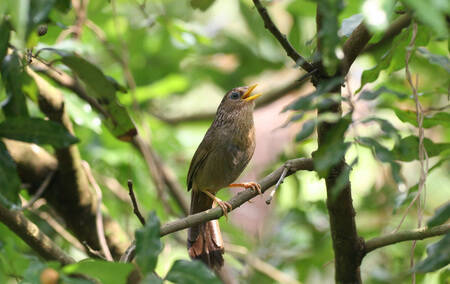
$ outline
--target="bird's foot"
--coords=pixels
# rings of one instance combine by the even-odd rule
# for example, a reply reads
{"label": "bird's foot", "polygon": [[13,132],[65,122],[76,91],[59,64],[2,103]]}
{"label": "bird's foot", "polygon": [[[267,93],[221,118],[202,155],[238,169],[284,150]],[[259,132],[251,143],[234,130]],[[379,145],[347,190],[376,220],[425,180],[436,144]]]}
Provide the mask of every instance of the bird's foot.
{"label": "bird's foot", "polygon": [[214,202],[221,208],[226,219],[228,220],[228,211],[231,211],[233,209],[231,204],[230,203],[226,201],[222,201],[220,198],[216,197],[215,196]]}
{"label": "bird's foot", "polygon": [[247,189],[247,188],[251,188],[253,191],[258,192],[258,194],[262,195],[261,185],[255,182],[247,182],[245,183],[238,183],[230,184],[229,187],[243,187]]}

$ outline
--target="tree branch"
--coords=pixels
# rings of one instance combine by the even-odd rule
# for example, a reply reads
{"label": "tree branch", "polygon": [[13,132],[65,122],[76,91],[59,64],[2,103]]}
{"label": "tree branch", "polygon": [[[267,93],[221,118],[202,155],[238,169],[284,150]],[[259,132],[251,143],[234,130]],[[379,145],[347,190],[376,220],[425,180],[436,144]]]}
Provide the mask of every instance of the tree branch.
{"label": "tree branch", "polygon": [[67,255],[46,235],[36,225],[30,221],[19,211],[15,211],[9,210],[0,204],[0,221],[3,223],[23,240],[35,251],[42,257],[47,260],[54,260],[59,262],[63,265],[74,263],[74,259]]}
{"label": "tree branch", "polygon": [[[293,81],[278,89],[273,90],[264,94],[262,97],[255,101],[255,108],[257,109],[265,106],[283,97],[304,86],[308,82],[307,78],[310,77],[305,74],[300,78]],[[214,120],[215,112],[212,111],[208,112],[195,113],[190,115],[185,115],[179,116],[169,117],[162,113],[152,112],[152,115],[161,120],[172,125],[176,125],[182,123],[209,120]]]}
{"label": "tree branch", "polygon": [[289,57],[293,59],[296,64],[301,67],[308,72],[313,72],[315,69],[315,67],[307,61],[304,57],[299,54],[289,42],[286,37],[286,36],[281,33],[272,20],[269,15],[267,9],[263,6],[259,0],[253,0],[253,4],[254,3],[262,19],[263,19],[265,28],[269,30],[279,42]]}
{"label": "tree branch", "polygon": [[[161,226],[161,236],[163,236],[199,224],[215,219],[220,218],[223,214],[221,207],[216,207],[211,209],[179,219],[175,221],[167,223]],[[300,158],[287,161],[287,162],[276,170],[265,177],[260,181],[261,191],[264,192],[277,183],[285,167],[289,169],[286,175],[287,176],[291,175],[297,171],[304,170],[313,171],[314,169],[312,159]],[[239,207],[246,202],[259,194],[251,189],[247,189],[240,192],[228,201],[232,206],[233,210]]]}
{"label": "tree branch", "polygon": [[376,237],[366,241],[364,247],[364,255],[376,249],[397,243],[407,241],[417,240],[421,240],[445,234],[450,232],[450,224],[443,224],[443,225],[432,227],[431,228],[425,227],[417,229],[405,231],[402,231],[390,234],[384,236]]}

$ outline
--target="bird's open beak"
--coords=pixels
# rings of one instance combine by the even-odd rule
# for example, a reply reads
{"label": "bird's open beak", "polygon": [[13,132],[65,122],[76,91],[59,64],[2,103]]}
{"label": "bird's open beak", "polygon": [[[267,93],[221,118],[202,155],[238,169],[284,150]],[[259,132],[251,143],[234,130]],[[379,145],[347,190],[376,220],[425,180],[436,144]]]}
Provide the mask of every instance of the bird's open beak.
{"label": "bird's open beak", "polygon": [[247,91],[246,91],[242,97],[245,101],[251,101],[261,96],[263,94],[259,93],[254,95],[251,95],[252,91],[257,87],[257,84],[250,86]]}

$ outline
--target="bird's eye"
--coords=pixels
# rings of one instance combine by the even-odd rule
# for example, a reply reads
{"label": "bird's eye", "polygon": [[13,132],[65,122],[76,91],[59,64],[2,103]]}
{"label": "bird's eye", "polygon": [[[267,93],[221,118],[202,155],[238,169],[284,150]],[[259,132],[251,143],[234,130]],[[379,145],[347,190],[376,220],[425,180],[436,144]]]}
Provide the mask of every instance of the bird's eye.
{"label": "bird's eye", "polygon": [[235,100],[239,98],[240,97],[239,93],[234,91],[234,92],[231,93],[230,98]]}

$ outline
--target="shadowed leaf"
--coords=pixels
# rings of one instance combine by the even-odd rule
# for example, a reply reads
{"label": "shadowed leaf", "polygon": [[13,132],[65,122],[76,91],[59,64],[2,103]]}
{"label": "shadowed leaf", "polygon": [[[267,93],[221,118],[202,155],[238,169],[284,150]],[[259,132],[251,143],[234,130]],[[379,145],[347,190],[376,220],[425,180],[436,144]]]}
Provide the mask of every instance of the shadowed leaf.
{"label": "shadowed leaf", "polygon": [[130,263],[111,262],[100,260],[88,259],[75,263],[66,266],[61,270],[67,274],[72,274],[77,273],[82,274],[98,279],[102,283],[120,284],[125,283],[129,273],[133,270],[134,266]]}
{"label": "shadowed leaf", "polygon": [[427,257],[416,265],[412,270],[412,271],[420,273],[424,273],[434,271],[446,266],[450,263],[450,233],[447,233],[442,239],[435,243],[431,244],[427,247]]}
{"label": "shadowed leaf", "polygon": [[19,192],[21,188],[21,183],[18,175],[16,166],[7,149],[3,142],[0,139],[0,183],[2,186],[0,193],[0,203],[8,208],[19,207],[21,204],[19,196]]}
{"label": "shadowed leaf", "polygon": [[56,122],[37,118],[18,117],[16,118],[8,118],[0,124],[0,137],[17,140],[25,142],[40,144],[48,144],[58,148],[67,147],[79,141],[76,137],[72,136],[62,125]]}
{"label": "shadowed leaf", "polygon": [[428,220],[427,223],[428,227],[432,227],[440,225],[445,223],[450,217],[450,202],[449,202],[437,209],[433,217]]}
{"label": "shadowed leaf", "polygon": [[140,229],[135,232],[136,246],[136,261],[140,268],[143,274],[145,274],[153,272],[156,266],[159,254],[162,250],[162,244],[160,238],[160,222],[158,218],[153,211],[149,216],[144,227]]}
{"label": "shadowed leaf", "polygon": [[166,280],[179,284],[195,284],[199,283],[218,284],[222,283],[217,278],[214,273],[205,266],[202,262],[198,261],[176,260],[167,275]]}

